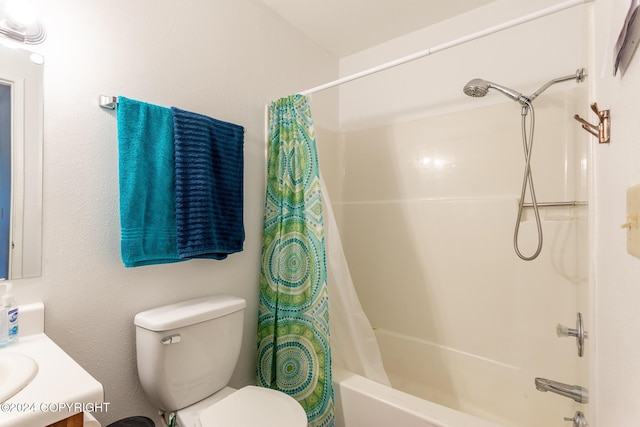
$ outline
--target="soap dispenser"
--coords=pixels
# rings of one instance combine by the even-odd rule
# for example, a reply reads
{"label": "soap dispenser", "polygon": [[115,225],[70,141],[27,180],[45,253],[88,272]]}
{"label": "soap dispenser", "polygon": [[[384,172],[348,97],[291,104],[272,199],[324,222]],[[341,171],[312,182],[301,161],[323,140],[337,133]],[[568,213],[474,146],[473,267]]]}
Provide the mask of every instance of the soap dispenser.
{"label": "soap dispenser", "polygon": [[[8,320],[7,311],[4,306],[2,299],[0,297],[0,347],[7,345],[9,341],[8,334]],[[6,284],[0,284],[0,287],[6,289]]]}
{"label": "soap dispenser", "polygon": [[15,298],[12,292],[12,283],[5,283],[5,292],[2,298],[2,303],[4,311],[6,311],[6,315],[8,343],[17,342],[19,329],[18,326],[18,321],[19,311],[16,305]]}

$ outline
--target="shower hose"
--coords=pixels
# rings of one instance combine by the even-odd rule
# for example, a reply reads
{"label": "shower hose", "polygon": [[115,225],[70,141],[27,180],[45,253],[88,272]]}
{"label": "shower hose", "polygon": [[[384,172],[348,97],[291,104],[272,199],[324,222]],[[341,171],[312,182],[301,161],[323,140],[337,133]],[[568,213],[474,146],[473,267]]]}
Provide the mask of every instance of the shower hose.
{"label": "shower hose", "polygon": [[[535,114],[532,103],[524,99],[523,101],[526,105],[522,106],[521,114],[522,118],[522,138],[525,161],[524,173],[518,210],[513,239],[514,249],[519,258],[526,261],[535,260],[541,251],[543,243],[543,236],[541,220],[536,198],[534,184],[531,169],[531,158],[533,145],[535,122]],[[521,221],[524,209],[525,197],[527,186],[529,188],[537,229],[537,237],[538,241],[536,250],[532,255],[528,256],[523,255],[520,250],[518,240]],[[526,119],[530,112],[529,135],[527,138],[527,132]]]}

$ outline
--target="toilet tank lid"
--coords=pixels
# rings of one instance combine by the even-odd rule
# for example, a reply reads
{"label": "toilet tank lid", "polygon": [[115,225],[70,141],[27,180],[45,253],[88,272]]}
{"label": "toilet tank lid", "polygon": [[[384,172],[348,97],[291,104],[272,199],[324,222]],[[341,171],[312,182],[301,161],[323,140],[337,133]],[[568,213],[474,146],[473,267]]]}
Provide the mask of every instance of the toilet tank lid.
{"label": "toilet tank lid", "polygon": [[216,295],[189,300],[148,310],[137,314],[134,319],[134,324],[138,327],[153,331],[165,331],[192,325],[227,315],[242,310],[246,307],[246,301],[238,297],[226,295]]}

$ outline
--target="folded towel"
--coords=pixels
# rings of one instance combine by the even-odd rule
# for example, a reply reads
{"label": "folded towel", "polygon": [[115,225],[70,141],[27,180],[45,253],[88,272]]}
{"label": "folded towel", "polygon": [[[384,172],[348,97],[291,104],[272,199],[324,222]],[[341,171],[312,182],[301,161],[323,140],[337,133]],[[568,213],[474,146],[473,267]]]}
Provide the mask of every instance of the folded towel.
{"label": "folded towel", "polygon": [[178,253],[181,258],[201,258],[224,259],[229,254],[242,251],[244,239],[243,210],[243,148],[244,128],[238,125],[217,120],[210,117],[172,107],[174,122],[174,133],[176,172],[176,221]]}
{"label": "folded towel", "polygon": [[137,101],[120,96],[118,100],[117,113],[119,156],[120,213],[121,231],[121,254],[124,265],[128,267],[183,261],[178,255],[176,240],[175,197],[175,169],[173,135],[173,117],[170,109]]}

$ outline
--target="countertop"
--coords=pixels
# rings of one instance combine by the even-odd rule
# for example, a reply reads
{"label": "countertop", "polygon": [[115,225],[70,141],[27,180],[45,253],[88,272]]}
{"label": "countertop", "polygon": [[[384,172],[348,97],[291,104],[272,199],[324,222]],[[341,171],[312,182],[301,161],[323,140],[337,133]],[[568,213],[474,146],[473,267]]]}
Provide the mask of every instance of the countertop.
{"label": "countertop", "polygon": [[24,388],[5,402],[0,403],[0,427],[43,427],[71,416],[79,412],[107,411],[108,403],[103,403],[104,395],[103,386],[78,364],[44,333],[44,304],[39,303],[20,306],[20,333],[18,342],[1,348],[0,352],[11,352],[23,354],[31,357],[38,363],[38,372],[35,378]]}

